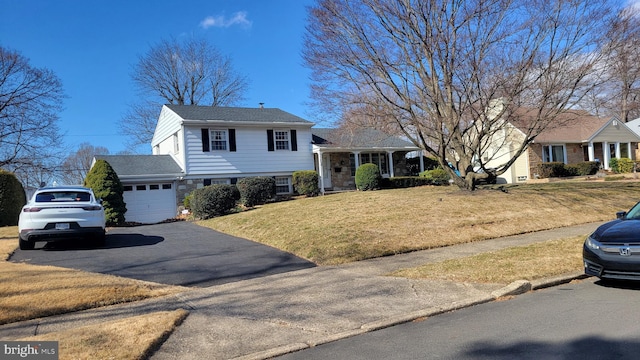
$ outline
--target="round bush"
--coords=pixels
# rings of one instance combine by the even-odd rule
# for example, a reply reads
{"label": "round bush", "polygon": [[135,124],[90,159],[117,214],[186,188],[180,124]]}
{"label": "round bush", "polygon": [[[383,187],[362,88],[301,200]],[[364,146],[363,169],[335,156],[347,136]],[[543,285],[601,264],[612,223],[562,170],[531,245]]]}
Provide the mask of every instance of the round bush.
{"label": "round bush", "polygon": [[13,173],[0,169],[0,226],[17,226],[20,213],[22,208],[26,202],[26,195],[23,186]]}
{"label": "round bush", "polygon": [[275,197],[276,191],[276,184],[274,178],[263,176],[258,177],[248,177],[239,179],[236,185],[240,195],[240,200],[242,204],[248,207],[252,207],[256,205],[263,204]]}
{"label": "round bush", "polygon": [[311,197],[319,195],[320,191],[319,186],[319,176],[317,172],[313,170],[305,170],[303,171],[297,171],[293,173],[293,185],[295,190],[298,194],[308,196],[306,197]]}
{"label": "round bush", "polygon": [[380,172],[378,166],[374,164],[368,163],[360,166],[356,171],[355,177],[356,189],[363,191],[379,189],[381,182],[381,177]]}
{"label": "round bush", "polygon": [[214,184],[203,188],[194,190],[190,196],[190,205],[194,215],[199,218],[204,219],[208,219],[216,216],[220,216],[226,214],[236,207],[236,195],[237,191],[236,186],[224,184]]}

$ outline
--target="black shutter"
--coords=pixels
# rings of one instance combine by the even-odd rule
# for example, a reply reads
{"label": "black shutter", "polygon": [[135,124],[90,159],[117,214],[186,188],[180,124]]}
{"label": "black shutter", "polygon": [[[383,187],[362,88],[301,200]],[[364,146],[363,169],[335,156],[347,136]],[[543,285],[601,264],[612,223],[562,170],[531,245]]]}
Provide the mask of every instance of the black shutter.
{"label": "black shutter", "polygon": [[205,152],[209,152],[210,150],[209,131],[209,129],[203,129],[205,128],[201,129],[202,137],[202,151]]}
{"label": "black shutter", "polygon": [[268,146],[268,151],[273,151],[275,150],[274,143],[274,135],[273,130],[267,130]]}
{"label": "black shutter", "polygon": [[229,139],[230,151],[232,152],[236,152],[236,134],[235,129],[228,129]]}
{"label": "black shutter", "polygon": [[297,142],[297,134],[296,130],[292,130],[294,129],[290,130],[291,142],[291,150],[294,151],[298,151]]}

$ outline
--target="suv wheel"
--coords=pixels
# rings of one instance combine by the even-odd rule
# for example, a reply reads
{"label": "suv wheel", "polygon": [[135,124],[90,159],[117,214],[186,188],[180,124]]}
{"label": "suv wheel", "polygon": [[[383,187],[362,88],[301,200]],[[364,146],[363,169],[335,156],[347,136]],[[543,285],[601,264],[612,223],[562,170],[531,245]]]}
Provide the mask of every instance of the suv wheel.
{"label": "suv wheel", "polygon": [[26,240],[23,240],[21,237],[19,240],[19,248],[22,250],[33,250],[35,246],[35,242]]}

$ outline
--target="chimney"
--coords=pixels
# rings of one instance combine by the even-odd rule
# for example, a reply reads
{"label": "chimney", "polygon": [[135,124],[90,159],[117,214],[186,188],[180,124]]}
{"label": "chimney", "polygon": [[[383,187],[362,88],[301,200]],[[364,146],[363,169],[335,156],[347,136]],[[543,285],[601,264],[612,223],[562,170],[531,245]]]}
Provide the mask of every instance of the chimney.
{"label": "chimney", "polygon": [[259,106],[262,110],[264,107],[264,102],[260,102],[259,105]]}

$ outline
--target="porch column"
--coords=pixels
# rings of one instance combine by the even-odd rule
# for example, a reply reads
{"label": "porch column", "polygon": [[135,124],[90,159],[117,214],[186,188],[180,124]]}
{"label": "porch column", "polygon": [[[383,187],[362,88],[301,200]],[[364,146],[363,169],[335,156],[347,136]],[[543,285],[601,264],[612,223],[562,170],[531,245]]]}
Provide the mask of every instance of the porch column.
{"label": "porch column", "polygon": [[594,161],[595,157],[594,146],[593,142],[589,142],[588,145],[588,160],[590,161]]}
{"label": "porch column", "polygon": [[424,172],[424,163],[423,152],[421,149],[419,152],[419,156],[420,172]]}
{"label": "porch column", "polygon": [[606,169],[610,169],[609,166],[609,165],[610,154],[609,143],[605,141],[602,143],[603,153],[603,168]]}
{"label": "porch column", "polygon": [[388,156],[389,170],[389,175],[390,177],[394,177],[394,170],[393,155],[393,151],[387,151]]}
{"label": "porch column", "polygon": [[357,152],[353,152],[354,156],[355,163],[355,167],[356,171],[358,169],[360,165],[359,156],[360,152],[356,151]]}
{"label": "porch column", "polygon": [[621,155],[620,142],[616,142],[615,145],[615,152],[616,158],[620,159],[621,157]]}
{"label": "porch column", "polygon": [[318,163],[319,181],[320,191],[323,196],[325,194],[323,170],[323,165],[322,158],[323,160],[322,152],[318,152],[317,154],[318,158]]}

